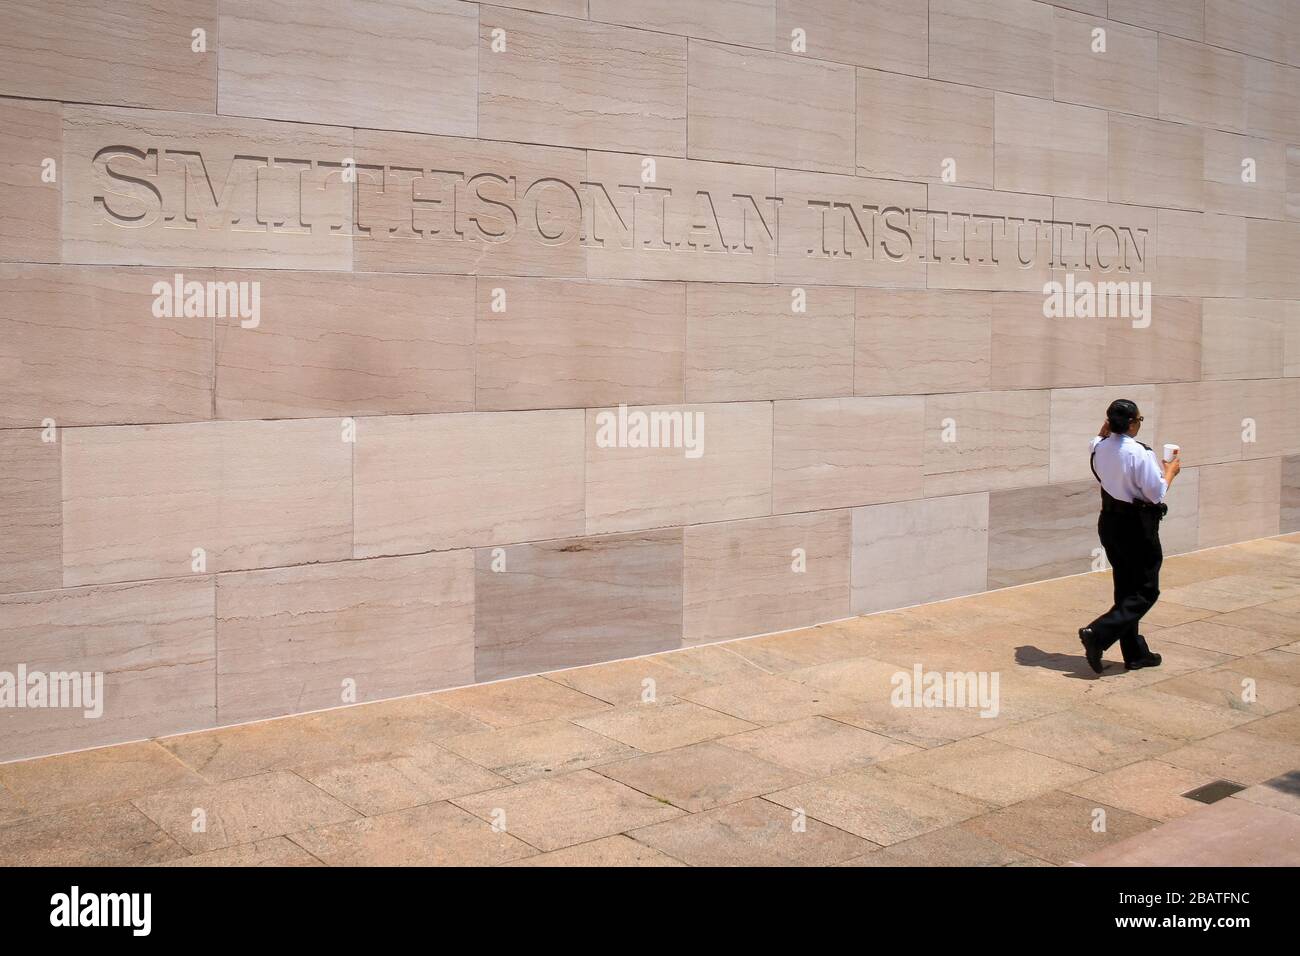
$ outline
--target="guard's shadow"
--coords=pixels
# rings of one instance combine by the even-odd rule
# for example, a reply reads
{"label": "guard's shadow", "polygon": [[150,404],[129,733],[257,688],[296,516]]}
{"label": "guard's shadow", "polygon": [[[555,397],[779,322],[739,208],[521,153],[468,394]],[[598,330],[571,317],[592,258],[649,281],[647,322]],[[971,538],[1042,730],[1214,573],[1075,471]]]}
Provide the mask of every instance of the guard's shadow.
{"label": "guard's shadow", "polygon": [[1015,659],[1018,666],[1038,667],[1059,672],[1071,679],[1094,680],[1114,672],[1118,666],[1121,670],[1123,665],[1117,665],[1112,662],[1103,662],[1103,672],[1099,674],[1095,673],[1088,664],[1085,656],[1045,651],[1032,645],[1023,645],[1016,648]]}

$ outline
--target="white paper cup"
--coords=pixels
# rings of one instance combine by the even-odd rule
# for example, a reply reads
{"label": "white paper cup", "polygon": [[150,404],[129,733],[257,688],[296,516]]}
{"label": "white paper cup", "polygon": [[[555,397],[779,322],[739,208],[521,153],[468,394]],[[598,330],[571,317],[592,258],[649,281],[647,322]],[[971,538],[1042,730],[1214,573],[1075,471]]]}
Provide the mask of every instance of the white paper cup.
{"label": "white paper cup", "polygon": [[1176,444],[1165,444],[1163,447],[1163,460],[1166,462],[1172,461],[1179,452],[1180,450],[1180,446]]}

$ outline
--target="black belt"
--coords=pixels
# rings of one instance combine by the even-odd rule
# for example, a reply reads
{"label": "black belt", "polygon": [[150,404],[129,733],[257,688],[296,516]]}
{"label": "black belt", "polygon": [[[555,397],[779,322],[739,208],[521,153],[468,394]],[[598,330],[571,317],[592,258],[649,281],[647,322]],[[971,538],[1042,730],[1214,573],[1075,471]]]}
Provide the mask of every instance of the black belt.
{"label": "black belt", "polygon": [[1102,488],[1101,493],[1102,502],[1101,507],[1102,512],[1135,514],[1150,513],[1163,517],[1167,513],[1168,507],[1165,503],[1154,504],[1142,501],[1127,502],[1114,498]]}

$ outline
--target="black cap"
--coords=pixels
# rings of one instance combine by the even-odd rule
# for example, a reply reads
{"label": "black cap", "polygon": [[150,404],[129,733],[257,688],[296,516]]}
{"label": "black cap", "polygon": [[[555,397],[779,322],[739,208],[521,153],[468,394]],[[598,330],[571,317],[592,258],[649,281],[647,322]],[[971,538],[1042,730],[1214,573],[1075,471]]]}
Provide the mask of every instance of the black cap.
{"label": "black cap", "polygon": [[1138,417],[1138,408],[1133,401],[1126,399],[1117,399],[1111,403],[1107,410],[1107,420],[1111,431],[1117,433],[1127,432],[1132,423]]}

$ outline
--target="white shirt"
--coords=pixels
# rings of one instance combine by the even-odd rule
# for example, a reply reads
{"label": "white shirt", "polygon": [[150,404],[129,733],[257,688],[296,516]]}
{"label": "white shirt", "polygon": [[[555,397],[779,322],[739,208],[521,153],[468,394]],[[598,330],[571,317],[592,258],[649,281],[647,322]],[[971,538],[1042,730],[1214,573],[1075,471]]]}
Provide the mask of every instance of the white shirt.
{"label": "white shirt", "polygon": [[1091,444],[1093,449],[1093,467],[1105,491],[1113,497],[1124,502],[1143,501],[1154,504],[1162,502],[1169,488],[1154,452],[1129,435],[1112,435],[1107,438],[1094,437]]}

